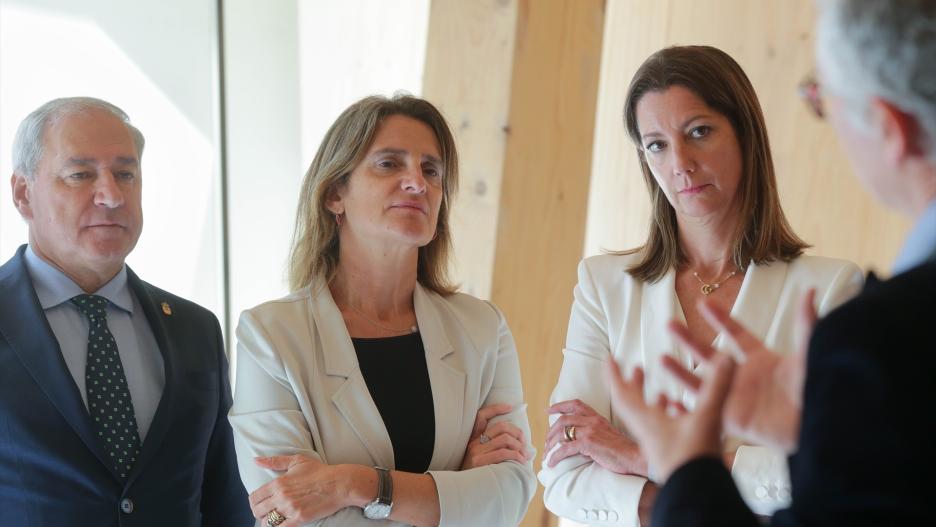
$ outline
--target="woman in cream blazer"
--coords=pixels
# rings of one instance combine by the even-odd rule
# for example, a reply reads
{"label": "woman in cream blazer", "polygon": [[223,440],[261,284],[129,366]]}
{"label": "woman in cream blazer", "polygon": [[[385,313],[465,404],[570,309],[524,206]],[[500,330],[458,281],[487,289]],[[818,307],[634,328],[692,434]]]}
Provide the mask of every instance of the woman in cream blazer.
{"label": "woman in cream blazer", "polygon": [[[635,280],[626,270],[638,260],[638,255],[600,255],[581,261],[560,376],[550,402],[578,399],[609,419],[613,426],[626,431],[626,424],[615,414],[605,377],[605,363],[610,356],[627,372],[638,366],[644,368],[647,400],[655,400],[660,392],[691,407],[692,399],[678,381],[662,369],[661,357],[670,354],[689,369],[695,369],[689,352],[678,347],[665,327],[671,319],[686,321],[675,293],[675,272],[671,271],[655,284]],[[802,256],[792,261],[749,266],[730,315],[754,334],[765,337],[764,343],[773,350],[794,350],[796,336],[794,331],[796,308],[806,290],[815,288],[819,315],[823,315],[858,293],[862,283],[860,271],[853,263],[834,259]],[[544,465],[538,476],[547,490],[544,498],[550,510],[561,516],[596,525],[636,525],[638,502],[648,477],[615,473],[582,455],[567,457],[552,468]],[[756,513],[767,515],[789,502],[790,491],[785,454],[765,447],[743,445],[729,440],[725,446],[735,453],[731,470],[742,495]],[[718,335],[713,346],[725,348],[724,335]]]}
{"label": "woman in cream blazer", "polygon": [[[605,376],[606,361],[614,360],[627,372],[638,366],[645,370],[645,395],[652,401],[662,395],[691,409],[693,400],[661,366],[661,358],[668,354],[693,371],[693,357],[676,345],[666,326],[673,319],[683,322],[697,339],[725,347],[725,340],[704,323],[697,308],[701,298],[719,304],[774,350],[790,352],[801,337],[794,332],[794,318],[803,295],[814,288],[820,316],[857,294],[862,282],[860,270],[850,262],[802,255],[806,244],[793,233],[780,207],[766,130],[756,94],[740,66],[724,52],[704,45],[662,49],[646,60],[632,80],[625,104],[625,122],[638,154],[653,206],[648,241],[636,250],[587,258],[580,264],[560,377],[551,397],[551,427],[547,435],[546,454],[539,478],[545,487],[545,506],[558,515],[589,524],[639,526],[649,523],[656,491],[652,472],[613,406]],[[755,512],[767,516],[790,501],[789,479],[784,453],[755,445],[741,445],[728,439],[725,459],[745,500]]]}
{"label": "woman in cream blazer", "polygon": [[[277,475],[255,465],[253,458],[259,456],[303,454],[329,464],[352,463],[394,467],[393,452],[387,431],[359,370],[355,353],[340,313],[327,288],[305,289],[282,299],[268,302],[243,313],[238,328],[237,395],[230,417],[235,433],[240,469],[245,485],[251,492]],[[429,472],[437,486],[443,525],[516,525],[524,514],[536,486],[530,463],[505,462],[459,471],[479,408],[506,402],[513,410],[498,418],[515,424],[530,438],[513,339],[501,313],[492,305],[462,293],[444,297],[417,285],[414,297],[416,316],[425,347],[437,429]],[[358,508],[349,508],[331,517],[321,525],[370,525]]]}
{"label": "woman in cream blazer", "polygon": [[450,245],[447,222],[449,204],[458,179],[454,141],[442,116],[429,102],[408,96],[366,98],[349,107],[329,130],[304,180],[290,271],[293,294],[243,312],[237,330],[237,364],[235,396],[230,415],[242,479],[249,493],[254,515],[270,527],[289,521],[289,525],[356,526],[382,525],[507,526],[519,524],[535,491],[530,435],[513,338],[500,311],[490,303],[454,291],[444,276]]}

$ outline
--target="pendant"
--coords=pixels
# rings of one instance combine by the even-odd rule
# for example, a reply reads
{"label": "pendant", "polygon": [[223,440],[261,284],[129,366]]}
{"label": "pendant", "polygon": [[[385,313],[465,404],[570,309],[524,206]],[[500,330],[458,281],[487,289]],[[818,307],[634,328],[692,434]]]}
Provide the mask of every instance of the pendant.
{"label": "pendant", "polygon": [[707,295],[711,294],[714,289],[712,285],[708,284],[703,284],[700,289],[701,289],[702,294],[707,296]]}

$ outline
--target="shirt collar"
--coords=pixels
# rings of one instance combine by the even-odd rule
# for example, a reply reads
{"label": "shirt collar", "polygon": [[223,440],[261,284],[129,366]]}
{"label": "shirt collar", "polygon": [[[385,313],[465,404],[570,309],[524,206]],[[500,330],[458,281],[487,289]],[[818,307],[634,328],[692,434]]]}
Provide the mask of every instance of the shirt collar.
{"label": "shirt collar", "polygon": [[893,275],[899,274],[923,263],[933,256],[936,246],[936,199],[928,205],[910,232],[898,257],[893,267]]}
{"label": "shirt collar", "polygon": [[[85,293],[77,284],[60,270],[41,258],[32,250],[31,246],[27,246],[24,257],[27,269],[34,286],[40,305],[46,310],[68,301],[74,297]],[[133,303],[127,279],[126,265],[123,265],[117,275],[93,294],[103,297],[119,308],[131,314],[133,313]]]}

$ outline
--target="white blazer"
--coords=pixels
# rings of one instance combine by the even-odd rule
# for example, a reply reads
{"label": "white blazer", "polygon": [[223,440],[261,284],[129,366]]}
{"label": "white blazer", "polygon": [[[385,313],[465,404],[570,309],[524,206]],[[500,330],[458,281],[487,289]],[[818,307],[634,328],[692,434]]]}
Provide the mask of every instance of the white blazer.
{"label": "white blazer", "polygon": [[[276,473],[258,468],[252,459],[257,456],[305,454],[328,464],[350,463],[394,468],[394,456],[390,438],[360,371],[355,352],[341,314],[327,287],[307,288],[279,300],[268,302],[242,313],[237,330],[237,368],[234,401],[229,416],[233,428],[240,473],[248,493],[277,477]],[[461,293],[443,297],[417,285],[414,295],[415,312],[424,346],[433,399],[436,431],[429,472],[438,488],[442,526],[490,525],[507,527],[520,523],[537,486],[531,463],[505,462],[464,471],[459,470],[478,410],[484,406],[503,402],[513,405],[513,412],[503,417],[524,431],[529,451],[533,452],[514,341],[502,315],[493,305]],[[365,519],[360,508],[349,507],[313,525],[350,526],[399,525],[389,521],[377,522]]]}
{"label": "white blazer", "polygon": [[[653,401],[660,392],[691,405],[691,396],[662,368],[660,358],[669,353],[690,369],[694,366],[689,352],[678,348],[665,326],[673,317],[685,320],[675,292],[675,273],[672,269],[659,281],[651,284],[636,280],[625,270],[637,260],[638,255],[604,255],[587,258],[580,263],[560,377],[551,396],[551,403],[579,398],[626,433],[622,419],[612,407],[604,370],[605,361],[612,356],[626,372],[640,365],[645,371],[645,395]],[[794,350],[796,309],[804,293],[814,287],[821,316],[858,293],[864,280],[858,267],[850,262],[803,255],[790,263],[776,262],[766,265],[749,265],[731,314],[774,350],[785,353]],[[639,526],[637,507],[645,478],[616,474],[580,455],[567,458],[551,469],[544,463],[538,476],[545,488],[544,500],[548,509],[560,516],[590,524]],[[740,446],[731,471],[746,503],[758,514],[771,514],[789,502],[790,489],[785,454],[764,447]],[[726,347],[723,334],[713,341],[716,348]],[[732,449],[740,444],[729,440],[726,447]]]}

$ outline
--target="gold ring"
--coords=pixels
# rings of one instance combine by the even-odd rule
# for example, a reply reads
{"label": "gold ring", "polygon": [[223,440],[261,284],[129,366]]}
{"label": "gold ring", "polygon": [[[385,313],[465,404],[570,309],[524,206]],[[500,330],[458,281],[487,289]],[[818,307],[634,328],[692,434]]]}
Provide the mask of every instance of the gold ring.
{"label": "gold ring", "polygon": [[564,427],[564,435],[567,441],[571,442],[576,440],[575,433],[576,425],[568,425]]}
{"label": "gold ring", "polygon": [[268,513],[267,518],[267,527],[276,527],[288,519],[275,509],[274,508]]}

